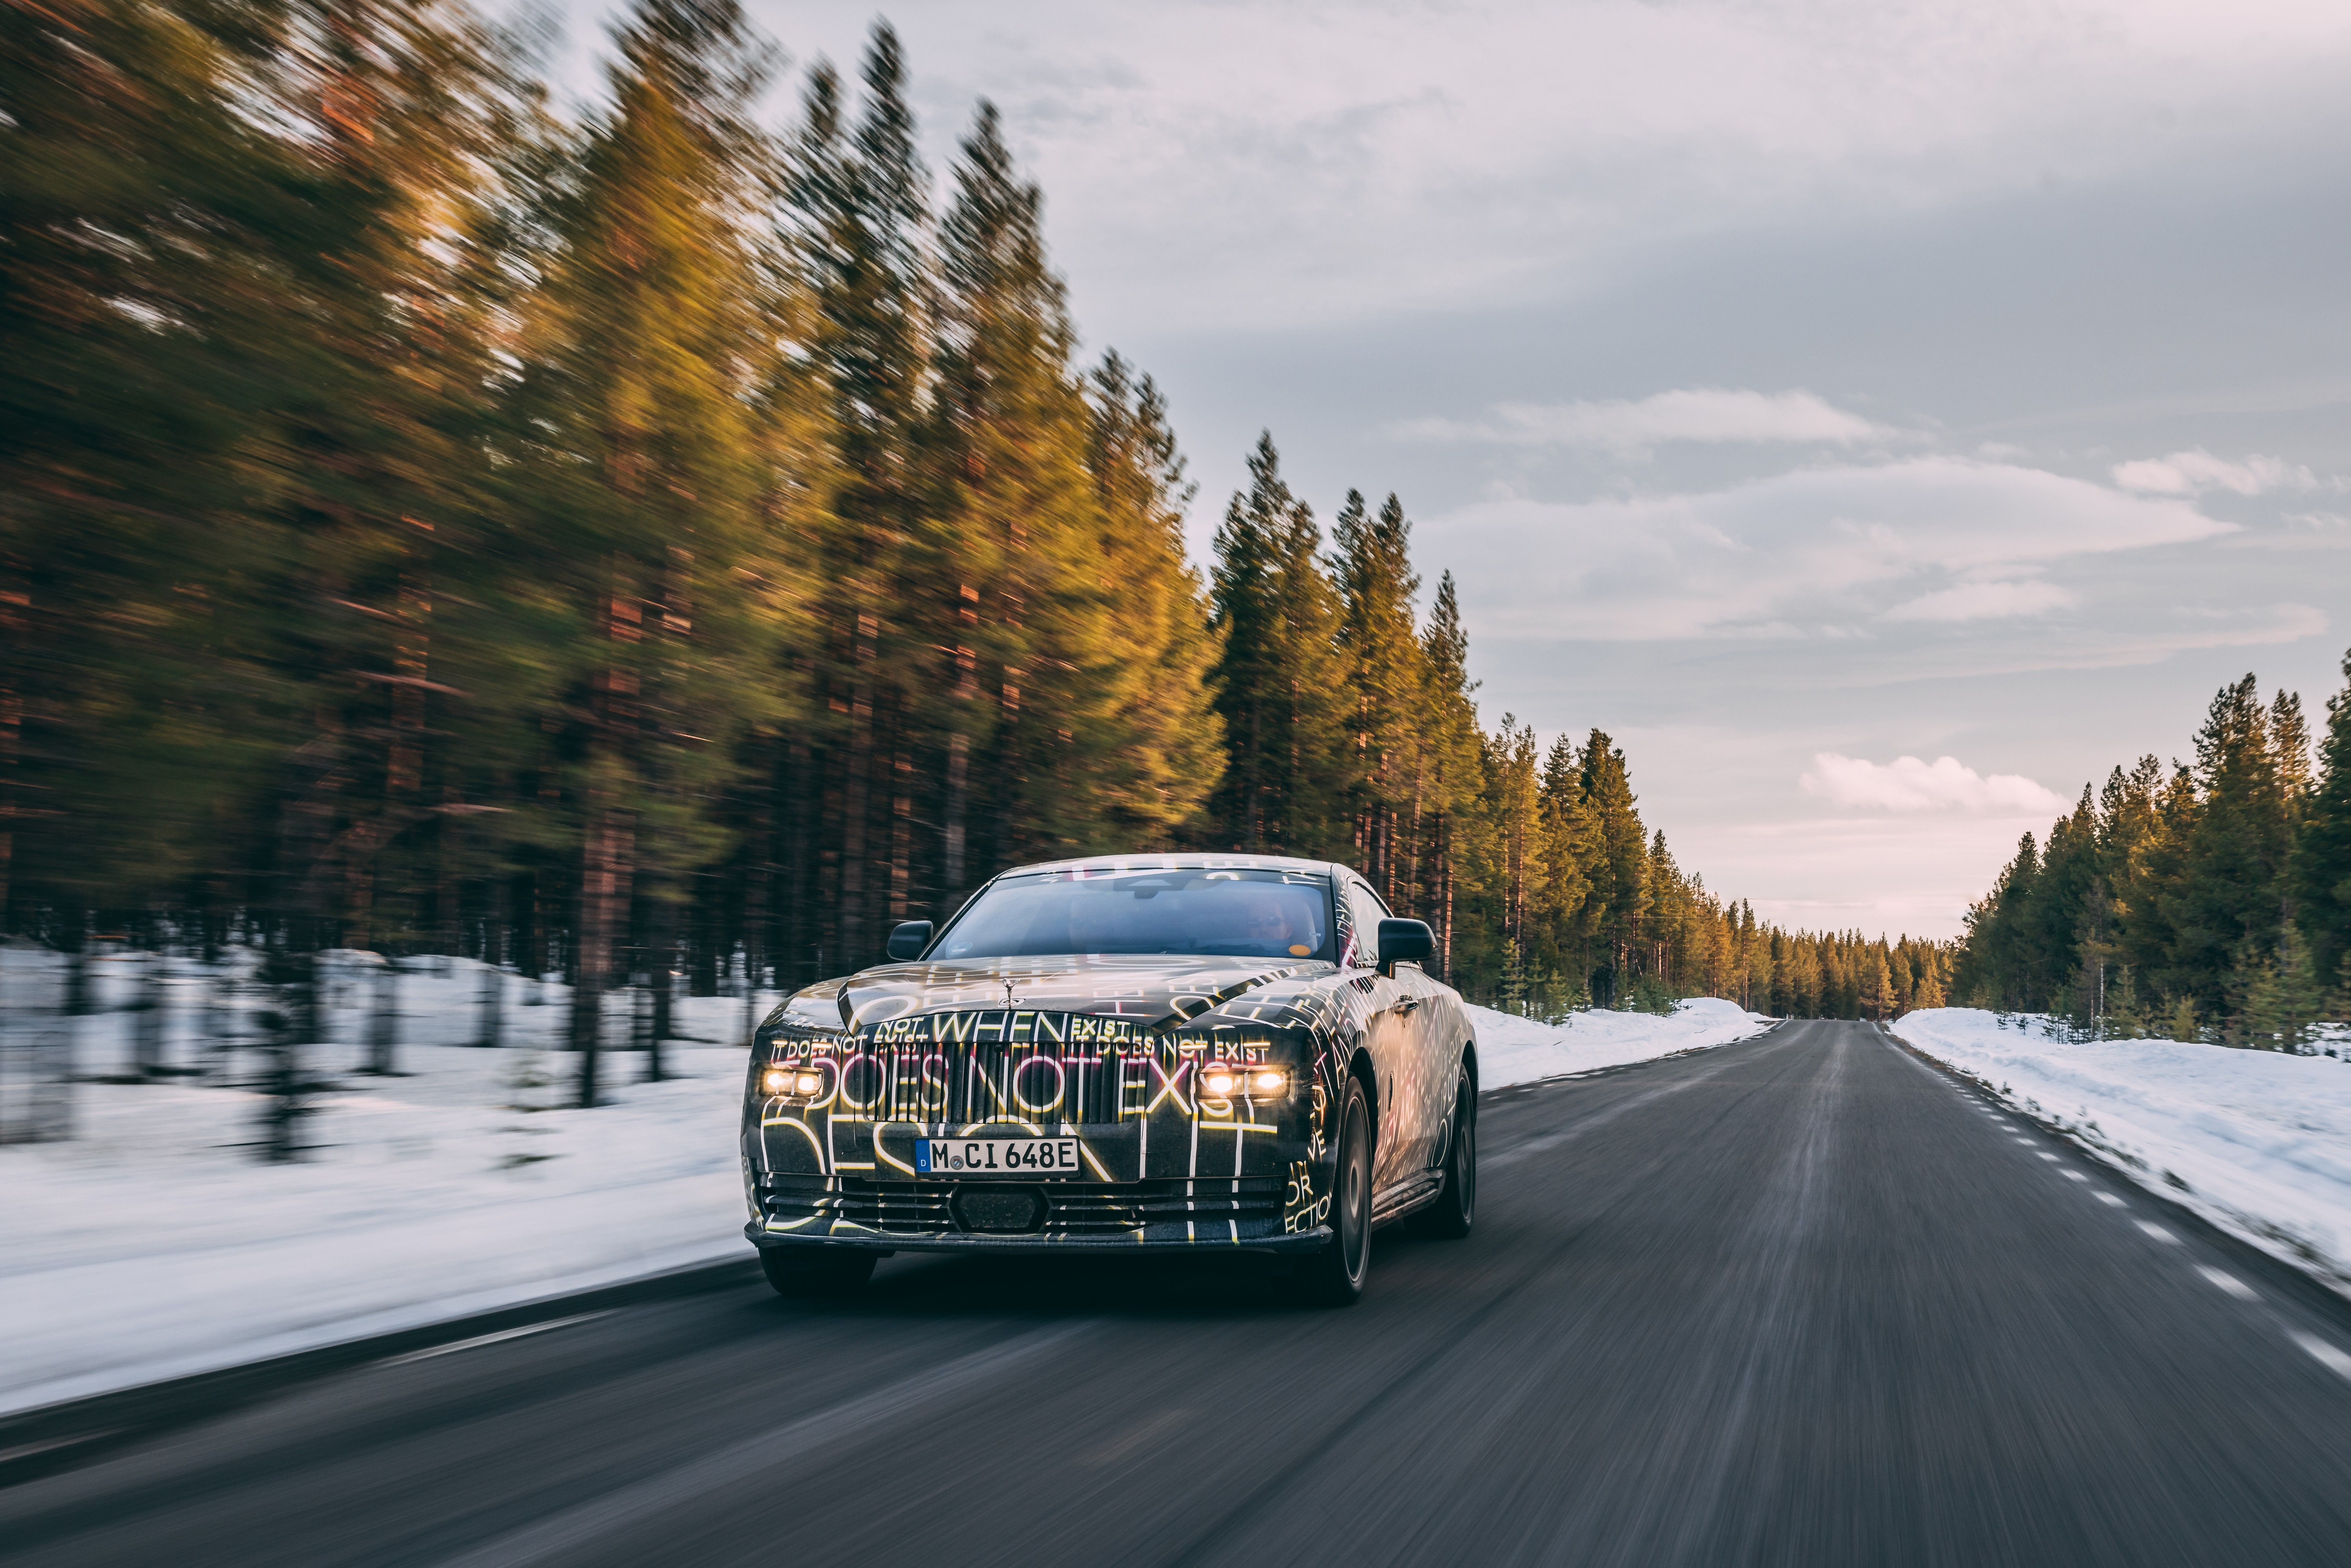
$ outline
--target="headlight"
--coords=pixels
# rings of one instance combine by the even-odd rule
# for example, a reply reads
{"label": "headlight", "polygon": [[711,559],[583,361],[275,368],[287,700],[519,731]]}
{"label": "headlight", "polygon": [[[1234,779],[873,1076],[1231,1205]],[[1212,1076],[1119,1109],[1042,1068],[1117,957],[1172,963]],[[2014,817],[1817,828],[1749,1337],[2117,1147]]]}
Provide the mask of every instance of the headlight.
{"label": "headlight", "polygon": [[821,1074],[815,1071],[783,1067],[770,1067],[762,1075],[762,1087],[765,1092],[773,1095],[793,1094],[812,1097],[821,1092]]}
{"label": "headlight", "polygon": [[1203,1071],[1200,1082],[1201,1092],[1207,1096],[1220,1099],[1238,1095],[1260,1098],[1277,1098],[1287,1094],[1290,1076],[1285,1069],[1265,1067],[1247,1068],[1211,1064]]}

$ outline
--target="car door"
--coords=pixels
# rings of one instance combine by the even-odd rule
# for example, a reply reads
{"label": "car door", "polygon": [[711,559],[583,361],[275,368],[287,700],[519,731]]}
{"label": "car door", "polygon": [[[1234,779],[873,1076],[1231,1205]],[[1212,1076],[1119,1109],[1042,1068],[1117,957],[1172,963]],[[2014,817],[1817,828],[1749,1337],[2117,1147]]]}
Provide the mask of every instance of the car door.
{"label": "car door", "polygon": [[1417,1026],[1418,998],[1399,980],[1378,973],[1377,926],[1388,912],[1368,885],[1352,875],[1342,876],[1340,890],[1349,921],[1349,982],[1360,989],[1366,1015],[1365,1036],[1377,1082],[1377,1140],[1373,1185],[1376,1194],[1426,1168],[1430,1157],[1425,1067]]}

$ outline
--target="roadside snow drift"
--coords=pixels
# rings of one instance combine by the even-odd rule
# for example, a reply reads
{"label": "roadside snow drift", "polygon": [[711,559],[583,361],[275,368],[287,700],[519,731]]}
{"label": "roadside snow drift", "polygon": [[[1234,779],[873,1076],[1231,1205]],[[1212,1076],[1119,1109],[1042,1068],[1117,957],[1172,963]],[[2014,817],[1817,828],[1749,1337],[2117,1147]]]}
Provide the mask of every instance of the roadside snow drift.
{"label": "roadside snow drift", "polygon": [[2164,1040],[2064,1041],[2044,1031],[2044,1019],[2022,1017],[2005,1028],[1993,1013],[1970,1008],[1911,1012],[1895,1024],[1895,1032],[1919,1051],[1981,1082],[2013,1105],[2067,1134],[2146,1186],[2351,1294],[2351,1064],[2340,1060]]}
{"label": "roadside snow drift", "polygon": [[[399,1078],[361,1077],[364,985],[343,989],[331,1045],[316,1048],[312,1067],[337,1082],[301,1126],[310,1155],[293,1166],[263,1166],[251,1154],[262,1098],[225,1080],[76,1084],[72,1141],[0,1149],[0,1411],[24,1408],[436,1321],[696,1263],[747,1257],[735,1139],[745,1060],[740,1045],[669,1048],[673,1082],[640,1084],[641,1056],[616,1051],[607,1060],[611,1104],[589,1112],[563,1109],[576,1059],[542,1049],[568,1011],[559,987],[535,988],[548,1006],[521,1006],[526,982],[510,979],[507,1050],[465,1047],[481,967],[455,962],[399,979],[406,1039]],[[1766,1026],[1725,1002],[1687,1003],[1673,1017],[1588,1012],[1564,1030],[1476,1009],[1489,1087],[1635,1061],[1742,1038]],[[84,1019],[81,1071],[108,1075],[127,1066],[129,1014]],[[681,1026],[708,1041],[740,1037],[745,1001],[706,998],[681,1007]],[[105,977],[100,998],[112,1006],[131,995],[129,974]],[[171,1059],[202,1061],[205,1049],[182,1039]]]}
{"label": "roadside snow drift", "polygon": [[1719,998],[1703,998],[1682,1001],[1670,1017],[1596,1009],[1573,1015],[1566,1027],[1556,1027],[1484,1008],[1470,1007],[1479,1044],[1481,1087],[1491,1088],[1638,1061],[1750,1038],[1773,1021]]}

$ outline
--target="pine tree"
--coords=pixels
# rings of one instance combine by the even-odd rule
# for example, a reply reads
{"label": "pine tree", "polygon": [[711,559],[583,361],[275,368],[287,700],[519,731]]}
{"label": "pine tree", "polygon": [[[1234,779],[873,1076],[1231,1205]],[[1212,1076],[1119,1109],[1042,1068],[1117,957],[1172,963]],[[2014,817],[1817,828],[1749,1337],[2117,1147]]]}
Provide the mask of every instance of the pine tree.
{"label": "pine tree", "polygon": [[1315,855],[1336,854],[1339,739],[1344,716],[1335,639],[1336,604],[1319,557],[1320,533],[1310,507],[1294,497],[1280,475],[1278,453],[1268,432],[1249,458],[1250,487],[1234,496],[1217,536],[1213,582],[1214,628],[1222,643],[1212,683],[1228,741],[1228,766],[1210,809],[1219,843],[1244,851]]}
{"label": "pine tree", "polygon": [[1592,822],[1593,855],[1586,870],[1595,936],[1604,950],[1601,956],[1612,988],[1622,983],[1648,910],[1646,834],[1637,812],[1624,754],[1604,731],[1592,729],[1578,758],[1583,806]]}
{"label": "pine tree", "polygon": [[631,935],[641,867],[674,877],[718,848],[702,805],[737,758],[743,729],[756,717],[789,576],[788,542],[769,537],[758,504],[763,483],[750,391],[765,380],[744,344],[758,341],[761,269],[739,215],[754,205],[745,112],[762,81],[765,53],[732,4],[643,0],[620,33],[611,113],[588,130],[578,193],[563,212],[564,261],[540,324],[543,361],[529,403],[543,436],[545,530],[569,547],[571,746],[558,772],[580,872],[571,1045],[580,1053],[580,1103],[597,1103],[602,997]]}
{"label": "pine tree", "polygon": [[1886,945],[1881,940],[1869,947],[1863,960],[1863,973],[1860,986],[1859,1005],[1872,1020],[1882,1021],[1893,1016],[1897,1008],[1897,998],[1890,970]]}
{"label": "pine tree", "polygon": [[1346,744],[1343,791],[1355,862],[1395,907],[1411,903],[1401,888],[1405,852],[1399,841],[1425,780],[1416,740],[1426,677],[1412,605],[1421,581],[1409,562],[1410,525],[1395,495],[1390,494],[1375,518],[1367,516],[1364,495],[1351,489],[1334,526],[1331,570],[1339,591],[1338,643],[1351,709],[1343,717]]}
{"label": "pine tree", "polygon": [[[908,584],[908,551],[925,516],[925,438],[935,301],[927,236],[928,175],[916,153],[902,47],[888,23],[875,25],[862,68],[863,109],[853,131],[843,124],[839,82],[822,64],[810,76],[789,189],[802,250],[814,273],[815,322],[809,350],[829,386],[839,471],[815,564],[817,643],[809,653],[817,727],[795,768],[800,799],[779,809],[813,818],[820,828],[799,869],[810,901],[831,915],[803,938],[838,961],[862,962],[875,948],[879,926],[912,891],[895,883],[913,813],[901,782],[911,773],[916,704],[939,674],[920,616],[935,604]],[[967,885],[975,837],[982,861],[1003,852],[1000,824],[971,822],[972,734],[992,731],[998,710],[1016,702],[1017,681],[984,690],[977,647],[979,620],[1003,609],[979,603],[979,573],[957,584],[956,634],[946,643],[956,664],[942,830],[956,885]]]}
{"label": "pine tree", "polygon": [[2320,743],[2320,770],[2307,796],[2294,849],[2294,882],[2299,924],[2315,974],[2333,977],[2351,959],[2351,653],[2346,653],[2342,666],[2347,687],[2327,701],[2328,724]]}
{"label": "pine tree", "polygon": [[1207,677],[1218,652],[1202,582],[1184,554],[1183,509],[1194,495],[1162,395],[1147,374],[1137,383],[1126,361],[1111,351],[1090,376],[1091,444],[1088,463],[1096,488],[1102,535],[1100,549],[1119,640],[1116,657],[1103,674],[1116,744],[1096,756],[1095,803],[1108,843],[1125,849],[1164,848],[1196,817],[1224,768],[1223,729],[1210,702]]}
{"label": "pine tree", "polygon": [[2254,677],[2250,675],[2217,695],[2197,739],[2196,781],[2200,798],[2197,820],[2183,848],[2177,880],[2160,900],[2173,928],[2170,960],[2178,986],[2194,995],[2202,1012],[2235,1016],[2242,1007],[2241,975],[2246,965],[2274,947],[2281,918],[2293,808],[2268,716],[2258,700]]}
{"label": "pine tree", "polygon": [[1453,975],[1459,826],[1481,783],[1479,752],[1480,731],[1467,663],[1468,639],[1461,622],[1455,582],[1449,571],[1442,573],[1421,643],[1426,693],[1418,740],[1426,805],[1418,859],[1428,869],[1419,877],[1426,888],[1423,907],[1438,940],[1440,973],[1450,984]]}
{"label": "pine tree", "polygon": [[1539,903],[1550,934],[1550,961],[1574,972],[1578,987],[1590,986],[1590,945],[1594,933],[1591,866],[1598,857],[1597,833],[1593,815],[1585,805],[1580,768],[1573,739],[1563,733],[1556,737],[1544,760],[1541,788],[1541,807],[1545,862],[1549,874]]}
{"label": "pine tree", "polygon": [[2325,1011],[2326,989],[2309,947],[2294,924],[2283,925],[2275,955],[2254,965],[2245,985],[2245,1029],[2250,1045],[2297,1054],[2303,1052],[2313,1025]]}

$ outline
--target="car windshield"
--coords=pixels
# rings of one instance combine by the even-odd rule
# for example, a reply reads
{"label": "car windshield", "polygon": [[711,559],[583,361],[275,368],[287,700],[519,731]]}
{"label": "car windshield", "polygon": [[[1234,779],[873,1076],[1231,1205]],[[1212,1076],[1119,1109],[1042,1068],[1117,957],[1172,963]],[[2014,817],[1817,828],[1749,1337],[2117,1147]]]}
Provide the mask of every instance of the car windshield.
{"label": "car windshield", "polygon": [[1207,955],[1301,958],[1332,956],[1329,882],[1322,876],[1274,871],[1204,869],[1145,872],[1078,871],[1015,874],[998,880],[953,922],[931,956],[945,959],[1061,955]]}

